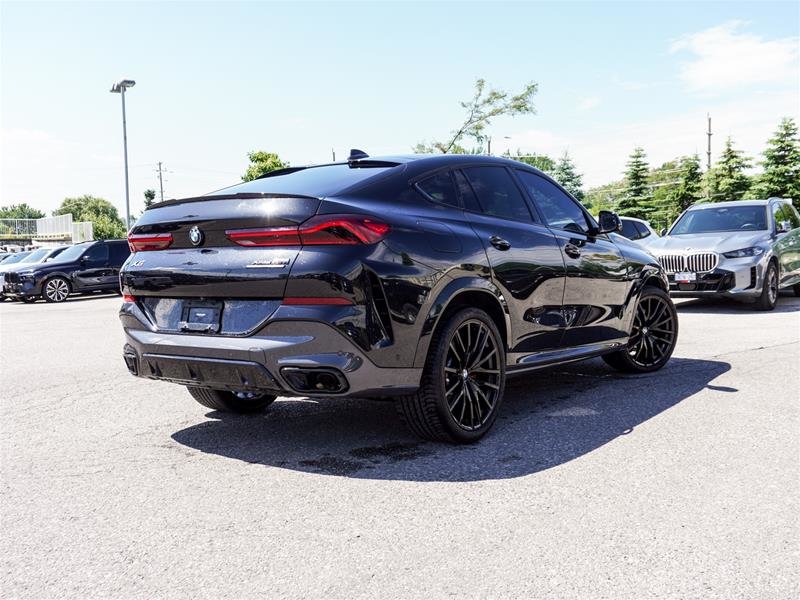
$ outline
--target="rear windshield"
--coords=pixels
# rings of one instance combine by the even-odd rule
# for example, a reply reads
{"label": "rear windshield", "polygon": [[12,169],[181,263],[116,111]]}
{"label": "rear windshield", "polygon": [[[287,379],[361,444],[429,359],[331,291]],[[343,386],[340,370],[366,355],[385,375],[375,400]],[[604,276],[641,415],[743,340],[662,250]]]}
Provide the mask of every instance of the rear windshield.
{"label": "rear windshield", "polygon": [[339,164],[307,168],[283,175],[278,175],[243,183],[212,192],[206,195],[224,195],[242,193],[260,193],[293,194],[316,197],[320,197],[334,195],[356,184],[386,172],[393,167],[356,167],[352,168],[346,164]]}

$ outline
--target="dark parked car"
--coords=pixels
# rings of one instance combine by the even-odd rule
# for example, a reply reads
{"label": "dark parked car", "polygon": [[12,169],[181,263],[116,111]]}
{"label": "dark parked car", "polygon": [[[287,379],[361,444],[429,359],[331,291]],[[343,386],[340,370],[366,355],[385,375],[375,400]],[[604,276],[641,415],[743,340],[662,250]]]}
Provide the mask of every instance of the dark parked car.
{"label": "dark parked car", "polygon": [[428,439],[469,442],[483,437],[498,415],[507,375],[527,375],[541,367],[597,356],[623,371],[645,373],[661,368],[671,357],[679,327],[662,267],[639,247],[616,234],[620,221],[613,213],[602,212],[597,223],[562,187],[538,170],[510,160],[480,156],[394,157],[372,158],[355,152],[347,163],[289,168],[201,197],[162,202],[147,209],[128,236],[133,254],[120,273],[124,298],[120,314],[126,337],[124,360],[133,375],[183,384],[201,405],[220,411],[253,412],[263,409],[279,395],[396,397],[401,414],[414,432]]}
{"label": "dark parked car", "polygon": [[5,273],[4,294],[10,297],[31,302],[41,297],[48,302],[63,302],[73,292],[85,292],[119,290],[119,270],[129,255],[128,243],[124,240],[106,240],[81,243],[67,248],[49,261],[37,264],[23,265]]}

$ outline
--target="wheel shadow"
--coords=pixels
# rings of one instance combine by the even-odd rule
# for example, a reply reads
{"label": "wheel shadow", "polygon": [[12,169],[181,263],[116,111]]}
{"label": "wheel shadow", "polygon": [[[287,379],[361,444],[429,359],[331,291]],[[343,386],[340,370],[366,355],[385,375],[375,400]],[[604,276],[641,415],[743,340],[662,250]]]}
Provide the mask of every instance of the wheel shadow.
{"label": "wheel shadow", "polygon": [[736,389],[709,385],[731,367],[726,362],[675,358],[660,372],[643,376],[626,377],[613,372],[598,360],[510,379],[501,413],[493,429],[481,442],[467,447],[418,441],[407,432],[397,416],[394,403],[352,399],[289,399],[276,401],[265,415],[248,417],[209,412],[209,420],[173,433],[172,439],[189,448],[255,464],[298,471],[366,479],[416,481],[477,481],[520,477],[558,466],[595,450],[705,388],[734,393]]}

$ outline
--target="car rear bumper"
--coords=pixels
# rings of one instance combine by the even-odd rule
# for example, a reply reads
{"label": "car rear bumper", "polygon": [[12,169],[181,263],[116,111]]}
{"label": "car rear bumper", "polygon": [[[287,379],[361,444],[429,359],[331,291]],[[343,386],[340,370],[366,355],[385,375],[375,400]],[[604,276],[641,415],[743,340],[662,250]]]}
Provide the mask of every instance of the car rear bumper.
{"label": "car rear bumper", "polygon": [[[290,396],[387,396],[411,393],[418,388],[422,372],[420,368],[388,368],[376,366],[360,348],[334,327],[324,322],[282,320],[270,322],[252,336],[228,336],[187,333],[163,333],[155,330],[136,303],[125,302],[120,312],[126,338],[124,357],[129,371],[136,376],[216,389],[236,391],[258,391]],[[313,388],[317,375],[323,372],[332,377],[320,381],[339,380],[339,385],[318,390],[301,386],[304,377]]]}

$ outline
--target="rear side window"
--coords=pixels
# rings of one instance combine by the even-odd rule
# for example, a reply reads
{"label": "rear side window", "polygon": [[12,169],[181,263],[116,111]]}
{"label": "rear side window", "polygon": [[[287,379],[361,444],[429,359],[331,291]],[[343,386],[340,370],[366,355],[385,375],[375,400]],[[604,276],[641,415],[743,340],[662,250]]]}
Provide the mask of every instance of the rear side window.
{"label": "rear side window", "polygon": [[800,216],[794,207],[785,203],[784,205],[783,211],[785,215],[785,219],[789,221],[792,229],[800,227]]}
{"label": "rear side window", "polygon": [[453,174],[457,190],[458,190],[464,209],[475,212],[481,212],[481,208],[471,186],[464,175],[459,171],[455,171]]}
{"label": "rear side window", "polygon": [[533,173],[527,171],[517,170],[520,179],[532,197],[536,205],[541,212],[548,226],[553,228],[582,233],[589,233],[589,223],[583,210],[575,201],[551,182]]}
{"label": "rear side window", "polygon": [[531,222],[532,217],[524,199],[508,171],[503,167],[476,167],[464,169],[464,173],[476,195],[484,214],[518,221]]}
{"label": "rear side window", "polygon": [[449,172],[443,171],[425,179],[417,183],[417,187],[427,196],[434,201],[440,203],[455,207],[460,207],[459,199]]}
{"label": "rear side window", "polygon": [[128,257],[130,253],[127,243],[115,242],[108,244],[110,252],[110,258],[109,260],[110,264],[117,266],[121,266]]}

